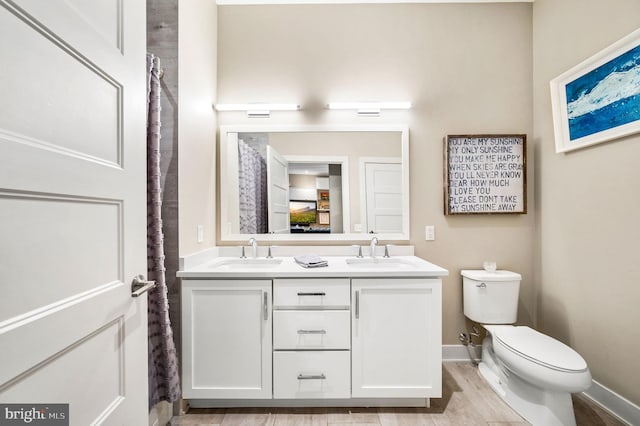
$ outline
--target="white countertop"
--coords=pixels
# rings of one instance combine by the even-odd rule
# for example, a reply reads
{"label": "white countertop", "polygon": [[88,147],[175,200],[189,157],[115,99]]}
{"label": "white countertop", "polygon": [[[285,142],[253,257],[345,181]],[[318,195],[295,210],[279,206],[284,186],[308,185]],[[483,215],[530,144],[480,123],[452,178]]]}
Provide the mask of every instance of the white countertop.
{"label": "white countertop", "polygon": [[440,277],[449,275],[447,270],[415,256],[393,256],[389,258],[378,257],[374,258],[369,257],[359,258],[352,256],[320,256],[328,261],[328,267],[305,268],[295,262],[291,256],[268,259],[263,257],[242,259],[238,257],[216,257],[205,262],[178,271],[177,276],[183,278],[205,279],[210,278],[269,278],[292,277],[300,278],[315,277]]}

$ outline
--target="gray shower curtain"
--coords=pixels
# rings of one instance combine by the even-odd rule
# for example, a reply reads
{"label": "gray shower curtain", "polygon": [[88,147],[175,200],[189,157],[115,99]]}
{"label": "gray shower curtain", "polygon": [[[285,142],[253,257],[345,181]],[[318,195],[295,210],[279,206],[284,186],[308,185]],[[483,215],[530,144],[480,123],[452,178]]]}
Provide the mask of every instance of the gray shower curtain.
{"label": "gray shower curtain", "polygon": [[180,397],[180,391],[177,357],[169,315],[169,310],[165,278],[164,253],[161,212],[162,198],[160,183],[160,76],[160,60],[152,54],[147,54],[147,84],[148,104],[147,127],[147,257],[148,279],[156,281],[156,287],[148,293],[148,366],[149,408],[161,401],[174,402]]}
{"label": "gray shower curtain", "polygon": [[266,160],[253,148],[243,141],[239,139],[238,143],[239,167],[239,199],[240,233],[245,234],[268,233],[267,176],[267,167]]}

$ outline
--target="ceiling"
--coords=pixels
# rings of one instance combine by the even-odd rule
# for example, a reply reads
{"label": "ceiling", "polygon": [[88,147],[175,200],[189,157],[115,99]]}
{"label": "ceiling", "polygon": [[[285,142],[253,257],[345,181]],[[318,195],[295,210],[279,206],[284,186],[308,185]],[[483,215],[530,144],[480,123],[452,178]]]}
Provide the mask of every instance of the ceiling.
{"label": "ceiling", "polygon": [[398,4],[403,3],[533,3],[535,0],[215,0],[218,5],[257,5],[280,4],[353,4],[376,3]]}
{"label": "ceiling", "polygon": [[302,163],[288,162],[288,168],[289,174],[313,175],[314,176],[329,176],[329,168],[327,163]]}

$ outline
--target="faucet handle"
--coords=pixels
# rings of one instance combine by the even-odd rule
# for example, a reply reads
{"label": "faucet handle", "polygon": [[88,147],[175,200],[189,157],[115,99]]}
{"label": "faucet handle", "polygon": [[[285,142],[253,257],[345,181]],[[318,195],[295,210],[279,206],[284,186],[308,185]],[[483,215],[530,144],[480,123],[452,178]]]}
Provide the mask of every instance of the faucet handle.
{"label": "faucet handle", "polygon": [[391,244],[386,244],[385,247],[384,258],[390,258],[389,247],[390,249]]}
{"label": "faucet handle", "polygon": [[242,259],[246,259],[245,248],[245,247],[243,244],[241,247],[241,254],[240,258]]}
{"label": "faucet handle", "polygon": [[270,259],[273,258],[272,252],[272,248],[276,247],[277,246],[269,245],[268,247],[268,251],[266,257],[266,258]]}
{"label": "faucet handle", "polygon": [[363,258],[362,250],[362,246],[360,245],[352,245],[352,247],[357,247],[358,249],[357,259],[358,258]]}

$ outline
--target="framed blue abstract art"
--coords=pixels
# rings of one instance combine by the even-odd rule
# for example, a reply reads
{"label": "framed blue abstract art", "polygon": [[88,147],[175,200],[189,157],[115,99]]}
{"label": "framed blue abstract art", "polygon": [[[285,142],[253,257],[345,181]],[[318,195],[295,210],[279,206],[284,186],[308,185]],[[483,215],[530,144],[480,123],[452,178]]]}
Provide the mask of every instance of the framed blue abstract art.
{"label": "framed blue abstract art", "polygon": [[640,29],[639,29],[566,72],[551,81],[551,92],[556,150],[557,154],[632,134],[640,131]]}

